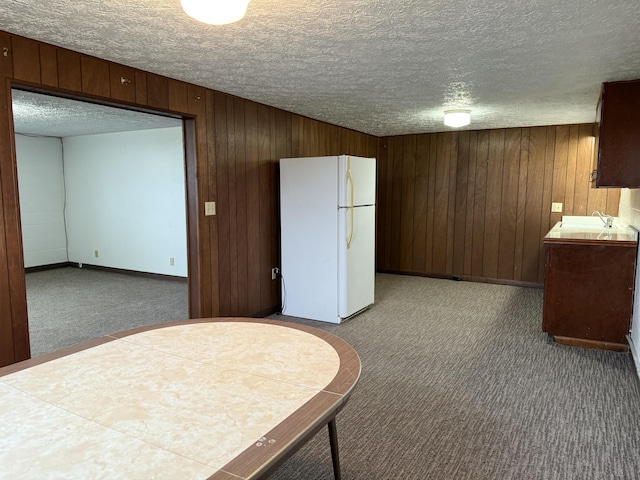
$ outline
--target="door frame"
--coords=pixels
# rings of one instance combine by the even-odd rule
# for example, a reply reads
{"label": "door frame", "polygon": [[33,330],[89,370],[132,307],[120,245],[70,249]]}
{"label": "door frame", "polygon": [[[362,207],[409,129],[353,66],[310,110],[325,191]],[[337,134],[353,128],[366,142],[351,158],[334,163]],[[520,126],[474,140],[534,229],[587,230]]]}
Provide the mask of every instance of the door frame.
{"label": "door frame", "polygon": [[[10,138],[10,157],[13,188],[15,192],[13,204],[3,206],[5,219],[9,210],[13,210],[15,218],[12,229],[5,229],[7,244],[12,243],[12,248],[7,248],[9,254],[9,292],[11,304],[11,316],[10,325],[12,333],[14,363],[31,357],[30,351],[27,308],[26,303],[26,289],[19,196],[17,178],[17,166],[12,104],[12,88],[80,101],[108,106],[116,108],[171,117],[182,120],[185,181],[185,192],[187,247],[188,306],[189,318],[202,318],[200,267],[198,190],[197,177],[198,153],[197,127],[198,115],[184,112],[146,106],[102,98],[52,87],[38,85],[7,78],[5,85],[6,95],[0,95],[6,102],[7,122]],[[7,172],[1,170],[2,187],[6,188]],[[0,321],[0,333],[9,326]],[[0,97],[0,116],[4,110]],[[6,159],[0,166],[6,168]],[[0,128],[3,122],[0,117]],[[8,196],[3,192],[5,200]],[[0,366],[6,362],[0,361]]]}

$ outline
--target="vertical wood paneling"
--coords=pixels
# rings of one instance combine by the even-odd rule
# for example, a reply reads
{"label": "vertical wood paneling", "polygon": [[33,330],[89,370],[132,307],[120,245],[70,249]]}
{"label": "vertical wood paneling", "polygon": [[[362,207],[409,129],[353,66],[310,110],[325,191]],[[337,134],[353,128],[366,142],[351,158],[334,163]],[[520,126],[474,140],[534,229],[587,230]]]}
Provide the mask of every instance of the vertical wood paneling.
{"label": "vertical wood paneling", "polygon": [[[376,192],[377,196],[376,201],[376,246],[383,246],[387,244],[386,239],[386,220],[388,211],[387,200],[387,183],[385,180],[389,177],[386,175],[387,163],[387,146],[386,139],[383,138],[379,140],[380,145],[378,149],[379,153],[377,160],[377,185]],[[376,266],[380,269],[388,269],[385,260],[385,248],[376,248]]]}
{"label": "vertical wood paneling", "polygon": [[485,214],[484,248],[483,257],[483,277],[492,278],[498,278],[499,238],[502,201],[503,179],[504,146],[505,134],[505,130],[491,130],[489,133],[489,145],[487,175],[487,188]]}
{"label": "vertical wood paneling", "polygon": [[[269,128],[269,142],[270,158],[275,159],[275,168],[271,170],[269,204],[268,209],[274,221],[271,226],[270,234],[274,239],[279,237],[280,224],[279,221],[279,208],[277,192],[279,185],[279,159],[293,157],[293,127],[294,121],[293,116],[283,116],[280,111],[270,108],[269,113],[270,130]],[[271,287],[270,295],[279,297],[279,304],[282,309],[282,298],[281,285],[286,282],[286,278],[282,278],[280,282],[272,282]],[[279,260],[279,243],[273,242],[271,249],[272,259],[277,259],[277,263],[271,265],[280,265]],[[289,147],[288,150],[282,147],[283,143]]]}
{"label": "vertical wood paneling", "polygon": [[426,237],[428,192],[429,170],[429,142],[430,136],[426,135],[418,135],[416,139],[416,152],[414,193],[413,222],[413,243],[412,262],[411,271],[416,272],[423,272],[426,268]]}
{"label": "vertical wood paneling", "polygon": [[483,273],[484,245],[485,211],[487,191],[487,177],[489,146],[489,131],[480,131],[478,137],[476,159],[476,179],[474,199],[473,242],[472,247],[473,251],[472,256],[472,260],[471,275],[475,277],[482,277]]}
{"label": "vertical wood paneling", "polygon": [[[0,75],[40,85],[65,94],[98,96],[147,109],[171,110],[185,115],[185,154],[188,161],[186,171],[188,222],[190,316],[249,315],[272,311],[280,304],[280,281],[271,281],[271,268],[280,264],[278,185],[278,159],[303,154],[313,156],[344,153],[362,156],[375,156],[378,150],[378,138],[313,120],[231,96],[56,47],[0,32],[0,47],[7,47],[7,56],[0,56]],[[26,303],[17,199],[17,186],[8,102],[9,85],[7,81],[4,102],[0,101],[0,212],[0,342],[0,364],[28,358]],[[204,201],[217,201],[217,216],[204,216]],[[402,183],[396,186],[397,199],[402,199]],[[15,39],[19,59],[14,58],[12,47]],[[412,249],[411,237],[406,237]]]}
{"label": "vertical wood paneling", "polygon": [[433,234],[435,203],[436,179],[436,169],[438,149],[437,134],[433,134],[429,136],[429,159],[428,180],[427,203],[427,217],[426,230],[427,234],[426,245],[426,272],[433,272],[433,241],[434,237]]}
{"label": "vertical wood paneling", "polygon": [[[190,242],[197,244],[198,257],[195,272],[199,298],[193,314],[221,315],[250,314],[276,307],[280,298],[280,282],[270,280],[270,267],[279,265],[278,158],[343,153],[381,158],[378,173],[378,263],[384,269],[399,271],[405,266],[412,272],[430,274],[459,274],[474,277],[493,275],[503,279],[511,269],[513,279],[536,283],[541,262],[541,233],[556,217],[550,215],[548,204],[564,194],[565,214],[589,213],[596,206],[615,216],[620,190],[591,191],[580,178],[590,160],[583,159],[591,149],[590,126],[522,128],[518,160],[515,130],[443,133],[381,139],[313,120],[151,74],[0,32],[0,45],[9,48],[7,57],[0,57],[0,75],[73,94],[88,93],[144,107],[172,110],[196,117],[189,128],[195,130],[196,141],[187,148],[196,151],[196,164],[188,173],[188,188],[198,190],[189,194]],[[0,104],[0,212],[0,347],[0,364],[27,358],[26,306],[17,199],[17,186],[8,102],[10,86],[7,82]],[[216,200],[219,215],[204,218],[202,201]],[[117,84],[124,71],[134,80],[127,90]],[[14,42],[18,45],[19,60],[15,58]]]}
{"label": "vertical wood paneling", "polygon": [[276,281],[271,281],[271,268],[277,265],[272,265],[271,245],[272,241],[272,230],[271,223],[275,221],[271,214],[271,203],[265,200],[271,197],[271,185],[274,180],[271,171],[276,159],[271,154],[271,131],[275,129],[275,122],[271,123],[271,109],[263,105],[257,105],[257,168],[259,169],[258,202],[257,208],[259,212],[259,256],[260,310],[271,306],[271,283]]}
{"label": "vertical wood paneling", "polygon": [[445,273],[450,276],[453,271],[454,245],[455,223],[455,211],[456,189],[457,185],[456,181],[458,156],[458,143],[459,135],[457,131],[451,134],[451,142],[449,161],[449,178],[448,182],[449,188],[447,203],[447,226],[446,249],[446,254]]}
{"label": "vertical wood paneling", "polygon": [[8,320],[11,325],[11,336],[13,343],[13,351],[14,361],[29,357],[30,350],[28,329],[25,329],[27,310],[22,240],[18,189],[17,168],[15,161],[15,149],[13,124],[10,115],[11,93],[9,81],[0,77],[0,138],[7,140],[0,142],[0,185],[1,211],[4,225],[3,230],[0,234],[0,244],[4,236],[4,252],[0,252],[0,276],[8,275],[8,285],[10,313]]}
{"label": "vertical wood paneling", "polygon": [[292,119],[292,152],[291,157],[296,158],[302,155],[301,147],[303,135],[303,118],[299,116],[295,115]]}
{"label": "vertical wood paneling", "polygon": [[146,76],[146,82],[147,104],[152,107],[163,109],[169,109],[169,97],[168,82],[167,78],[157,75],[148,73]]}
{"label": "vertical wood paneling", "polygon": [[588,192],[591,187],[590,176],[590,167],[591,163],[581,160],[590,157],[592,150],[592,127],[589,123],[588,125],[580,125],[578,129],[578,150],[577,157],[578,161],[576,171],[575,185],[574,204],[573,212],[577,215],[590,215],[592,212],[587,212],[588,196]]}
{"label": "vertical wood paneling", "polygon": [[[110,76],[110,88],[111,98],[115,100],[120,100],[131,103],[136,102],[136,77],[134,69],[132,68],[116,64],[110,64],[109,72]],[[202,103],[205,104],[204,93],[203,91]]]}
{"label": "vertical wood paneling", "polygon": [[42,84],[46,86],[57,87],[58,85],[58,65],[56,48],[50,45],[42,44],[39,45],[40,53],[41,79]]}
{"label": "vertical wood paneling", "polygon": [[523,262],[523,281],[530,282],[537,282],[542,247],[540,239],[540,228],[542,212],[542,200],[544,184],[544,161],[546,149],[546,127],[537,127],[530,130],[528,149],[528,164],[526,214],[525,224]]}
{"label": "vertical wood paneling", "polygon": [[[555,135],[555,127],[547,127],[546,146],[545,152],[543,190],[541,212],[541,221],[539,238],[543,238],[551,227],[551,202],[554,167]],[[542,259],[544,256],[544,249],[540,250],[540,260],[538,264],[538,271],[537,282],[542,283],[544,279],[544,263]]]}
{"label": "vertical wood paneling", "polygon": [[607,188],[589,188],[588,192],[587,213],[589,215],[596,210],[602,213],[607,213]]}
{"label": "vertical wood paneling", "polygon": [[[7,171],[13,168],[10,161],[12,154],[11,141],[0,142],[0,212],[2,212],[2,222],[0,222],[0,319],[5,320],[0,322],[0,365],[6,365],[16,361],[16,347],[14,337],[13,313],[12,304],[14,300],[11,291],[11,274],[9,265],[10,257],[13,253],[9,250],[5,240],[12,234],[6,230],[11,226],[6,226],[16,214],[11,210],[5,197],[11,194],[10,176]],[[2,139],[11,139],[12,130],[10,122],[10,88],[4,78],[0,78],[0,134]],[[21,259],[23,252],[19,252]]]}
{"label": "vertical wood paneling", "polygon": [[[551,201],[553,202],[565,204],[568,152],[569,136],[570,130],[569,126],[556,126],[553,172],[553,179],[552,196]],[[551,223],[554,224],[562,218],[562,212],[550,213]]]}
{"label": "vertical wood paneling", "polygon": [[[381,152],[387,144],[389,155],[385,167],[379,169],[380,218],[385,218],[384,232],[378,232],[378,258],[391,259],[378,265],[378,269],[430,275],[462,276],[531,283],[542,283],[544,262],[542,238],[563,214],[551,214],[551,202],[565,202],[565,215],[588,214],[594,206],[612,207],[611,215],[616,215],[619,190],[613,189],[594,191],[583,180],[588,177],[592,150],[591,124],[582,125],[521,128],[416,135],[400,137],[387,137],[379,141]],[[397,225],[389,217],[394,218],[402,214],[402,237],[393,237]],[[410,236],[408,226],[407,208],[412,209]],[[394,252],[402,251],[403,258],[393,259]],[[410,182],[406,174],[413,171],[414,182]],[[401,183],[397,180],[398,171],[404,172]],[[406,252],[410,247],[412,252],[410,265]],[[414,137],[416,141],[415,153],[412,146]],[[425,249],[424,258],[417,253]]]}
{"label": "vertical wood paneling", "polygon": [[40,73],[40,55],[39,44],[35,41],[21,37],[13,37],[12,42],[13,66],[13,75],[15,79],[35,83],[39,83],[41,78]]}
{"label": "vertical wood paneling", "polygon": [[448,216],[449,210],[448,205],[449,197],[449,193],[451,145],[451,134],[447,133],[438,133],[437,138],[436,179],[434,202],[434,218],[432,234],[433,236],[433,270],[435,274],[446,275],[448,226]]}
{"label": "vertical wood paneling", "polygon": [[146,73],[136,70],[135,73],[135,100],[137,104],[146,106],[148,105],[147,82],[147,77]]}
{"label": "vertical wood paneling", "polygon": [[567,147],[568,152],[567,161],[567,169],[565,193],[565,199],[564,212],[574,212],[574,206],[575,190],[578,156],[578,143],[579,125],[571,125],[569,131],[569,139]]}
{"label": "vertical wood paneling", "polygon": [[[247,305],[244,315],[250,315],[261,310],[260,297],[261,271],[260,267],[260,176],[258,145],[258,112],[256,103],[246,101],[245,106],[245,164],[247,197],[246,202],[247,215],[246,219],[247,223]],[[268,286],[270,280],[263,276],[263,282]]]}
{"label": "vertical wood paneling", "polygon": [[519,149],[519,170],[518,193],[518,199],[514,252],[514,275],[513,280],[518,281],[522,281],[523,258],[524,250],[524,238],[526,211],[527,193],[528,163],[529,129],[522,129],[521,134],[521,143]]}
{"label": "vertical wood paneling", "polygon": [[171,110],[184,112],[188,111],[189,100],[188,97],[188,84],[174,80],[168,80],[168,108]]}
{"label": "vertical wood paneling", "polygon": [[382,246],[384,250],[384,268],[391,270],[394,268],[391,262],[391,255],[393,243],[393,239],[392,235],[393,229],[393,193],[394,171],[393,165],[394,143],[391,138],[386,141],[386,177],[385,182],[386,202],[384,206],[386,213],[385,223],[380,226],[385,230],[384,238],[386,242]]}
{"label": "vertical wood paneling", "polygon": [[[215,184],[216,176],[215,150],[213,144],[205,140],[214,136],[214,117],[213,94],[200,87],[191,86],[189,90],[188,112],[198,117],[187,122],[195,129],[195,140],[185,130],[185,142],[195,141],[196,155],[195,163],[187,158],[186,168],[188,213],[187,218],[189,237],[189,279],[188,277],[189,289],[190,317],[218,316],[219,312],[218,279],[217,270],[217,227],[216,218],[205,218],[202,200],[215,199],[215,188],[210,185]],[[130,84],[132,92],[135,99],[135,84]],[[199,243],[209,246],[211,248],[200,248]]]}
{"label": "vertical wood paneling", "polygon": [[329,137],[328,141],[329,147],[328,155],[340,155],[340,127],[332,125],[328,125],[328,133]]}
{"label": "vertical wood paneling", "polygon": [[236,227],[235,242],[237,246],[237,309],[235,314],[246,315],[248,306],[248,255],[247,188],[246,163],[246,133],[244,100],[234,97],[233,102],[234,118],[235,122],[234,131],[235,172],[236,178],[235,188],[236,196]]}
{"label": "vertical wood paneling", "polygon": [[473,247],[473,223],[475,204],[476,172],[477,139],[478,137],[476,130],[469,133],[469,138],[467,147],[468,163],[468,175],[467,188],[465,229],[464,252],[464,266],[463,275],[467,276],[471,276],[471,271]]}
{"label": "vertical wood paneling", "polygon": [[63,89],[80,93],[82,89],[81,62],[81,55],[64,49],[57,49],[58,77],[58,86]]}
{"label": "vertical wood paneling", "polygon": [[467,211],[467,203],[469,172],[469,144],[470,132],[466,131],[460,133],[458,139],[458,154],[455,197],[454,214],[450,220],[454,227],[454,240],[452,246],[452,250],[455,255],[453,259],[453,267],[452,272],[454,276],[462,276],[464,271]]}
{"label": "vertical wood paneling", "polygon": [[234,97],[225,97],[227,108],[226,112],[227,134],[227,162],[229,191],[228,204],[228,210],[222,219],[229,222],[229,257],[230,267],[229,271],[230,309],[229,314],[233,316],[238,316],[240,311],[239,304],[238,284],[239,270],[239,251],[238,244],[239,240],[238,225],[238,214],[237,203],[238,195],[236,167],[237,154],[236,149],[236,129],[237,123],[235,119],[236,114],[234,106]]}
{"label": "vertical wood paneling", "polygon": [[110,79],[109,66],[108,62],[93,57],[81,56],[81,63],[82,92],[87,94],[105,97],[110,97]]}
{"label": "vertical wood paneling", "polygon": [[607,200],[605,212],[610,215],[617,217],[618,213],[621,191],[620,189],[607,188]]}
{"label": "vertical wood paneling", "polygon": [[11,36],[4,32],[0,31],[0,77],[6,77],[10,78],[13,77],[13,55],[11,43]]}
{"label": "vertical wood paneling", "polygon": [[[294,115],[280,110],[275,110],[275,140],[274,145],[275,159],[286,158],[292,156],[292,128]],[[272,238],[274,239],[272,245],[272,257],[274,261],[273,265],[280,265],[280,249],[279,238],[280,234],[279,211],[279,169],[272,169],[273,176],[270,199],[272,216],[275,220],[272,224]],[[281,294],[280,282],[272,282],[272,294],[274,298],[280,298]]]}
{"label": "vertical wood paneling", "polygon": [[510,129],[505,131],[502,185],[502,192],[499,235],[498,273],[496,278],[513,278],[514,274],[516,229],[517,219],[520,159],[521,129]]}
{"label": "vertical wood paneling", "polygon": [[401,236],[402,192],[403,141],[401,136],[394,138],[389,146],[389,154],[393,161],[392,173],[393,171],[392,190],[391,230],[390,236],[392,245],[390,265],[393,270],[400,270],[401,240]]}
{"label": "vertical wood paneling", "polygon": [[[231,273],[231,257],[230,246],[231,242],[230,209],[230,187],[229,160],[227,139],[229,135],[227,125],[227,97],[220,93],[214,93],[214,99],[215,121],[214,125],[216,165],[217,169],[217,206],[218,228],[218,269],[221,283],[220,290],[220,315],[231,315],[231,289],[229,284]],[[228,284],[223,286],[224,281]]]}
{"label": "vertical wood paneling", "polygon": [[412,271],[412,261],[414,234],[413,227],[414,202],[415,202],[414,194],[416,151],[416,137],[413,135],[403,137],[402,155],[403,153],[402,172],[401,224],[400,267],[402,271]]}

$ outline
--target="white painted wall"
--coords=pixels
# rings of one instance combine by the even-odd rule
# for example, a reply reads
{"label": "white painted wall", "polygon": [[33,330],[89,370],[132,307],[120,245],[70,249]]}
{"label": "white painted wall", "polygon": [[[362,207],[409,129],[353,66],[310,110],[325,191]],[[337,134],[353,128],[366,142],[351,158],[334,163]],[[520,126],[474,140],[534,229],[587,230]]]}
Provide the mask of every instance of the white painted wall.
{"label": "white painted wall", "polygon": [[[184,156],[181,127],[171,128],[63,138],[67,201],[68,261],[132,270],[187,277],[186,222]],[[170,257],[174,257],[174,266],[170,265]],[[98,258],[94,254],[96,249],[99,253]]]}
{"label": "white painted wall", "polygon": [[15,137],[24,257],[24,266],[29,267],[68,262],[64,222],[64,189],[62,143],[60,138],[33,137],[17,134]]}
{"label": "white painted wall", "polygon": [[[640,230],[640,189],[622,189],[618,216],[638,230]],[[631,347],[635,362],[640,374],[640,278],[640,255],[636,262],[636,277],[631,330]]]}

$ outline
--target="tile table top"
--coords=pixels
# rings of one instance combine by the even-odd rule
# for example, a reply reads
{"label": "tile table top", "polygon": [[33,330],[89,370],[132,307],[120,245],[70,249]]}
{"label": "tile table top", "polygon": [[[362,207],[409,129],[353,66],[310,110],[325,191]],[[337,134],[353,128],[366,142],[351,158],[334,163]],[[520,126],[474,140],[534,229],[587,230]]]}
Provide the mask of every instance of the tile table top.
{"label": "tile table top", "polygon": [[341,408],[359,376],[360,364],[353,349],[335,336],[304,326],[275,321],[233,318],[180,322],[127,332],[104,339],[98,344],[41,362],[36,359],[0,370],[0,478],[115,478],[141,479],[160,478],[252,478],[291,448],[296,439]]}

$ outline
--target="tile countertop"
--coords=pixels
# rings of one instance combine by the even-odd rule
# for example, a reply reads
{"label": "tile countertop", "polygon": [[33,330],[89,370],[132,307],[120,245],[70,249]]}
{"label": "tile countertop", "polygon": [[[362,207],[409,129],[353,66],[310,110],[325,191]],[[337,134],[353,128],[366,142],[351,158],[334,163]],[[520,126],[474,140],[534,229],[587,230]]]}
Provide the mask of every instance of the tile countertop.
{"label": "tile countertop", "polygon": [[544,238],[544,243],[575,243],[598,244],[606,244],[627,245],[632,246],[637,245],[638,239],[638,232],[632,227],[616,218],[613,228],[607,228],[596,226],[563,226],[563,222],[558,222],[547,234]]}

